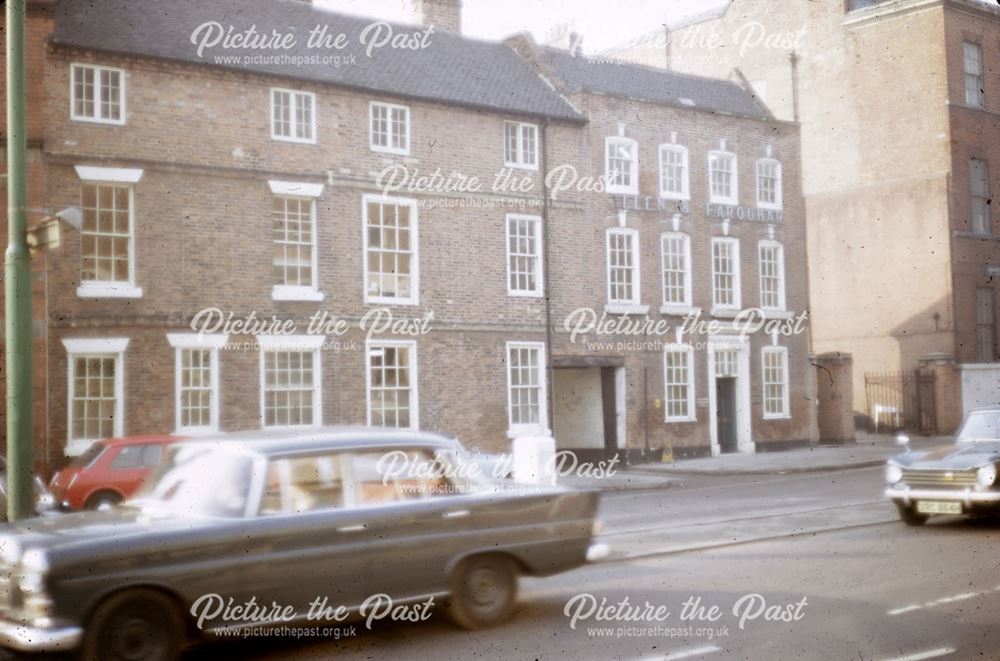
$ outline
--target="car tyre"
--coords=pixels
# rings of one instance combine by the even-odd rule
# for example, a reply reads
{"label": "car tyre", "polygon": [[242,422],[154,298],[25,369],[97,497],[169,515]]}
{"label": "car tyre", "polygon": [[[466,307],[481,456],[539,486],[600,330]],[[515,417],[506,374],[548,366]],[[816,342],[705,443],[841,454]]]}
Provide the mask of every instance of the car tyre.
{"label": "car tyre", "polygon": [[100,604],[88,621],[82,648],[81,661],[179,661],[184,640],[184,623],[176,605],[168,596],[153,590],[136,590],[116,594]]}
{"label": "car tyre", "polygon": [[450,596],[447,610],[450,618],[461,627],[471,630],[491,627],[506,621],[514,612],[517,600],[518,582],[517,570],[512,558],[492,554],[469,557],[461,561],[452,573],[450,581]]}
{"label": "car tyre", "polygon": [[97,510],[106,509],[117,505],[122,502],[122,498],[118,493],[107,491],[103,491],[93,495],[88,499],[85,505],[85,509],[90,510]]}
{"label": "car tyre", "polygon": [[928,515],[918,513],[911,507],[901,504],[896,504],[902,521],[908,526],[921,526],[925,524],[929,518]]}

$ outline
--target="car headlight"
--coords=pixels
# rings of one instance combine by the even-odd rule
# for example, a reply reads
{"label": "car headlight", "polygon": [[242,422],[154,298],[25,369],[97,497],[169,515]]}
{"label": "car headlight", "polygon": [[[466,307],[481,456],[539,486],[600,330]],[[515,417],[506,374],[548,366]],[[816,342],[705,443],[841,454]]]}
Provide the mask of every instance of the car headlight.
{"label": "car headlight", "polygon": [[25,552],[20,564],[18,575],[18,588],[21,592],[23,613],[27,620],[37,623],[46,622],[51,615],[53,603],[46,591],[46,576],[50,567],[47,555],[41,549],[30,549]]}
{"label": "car headlight", "polygon": [[890,463],[886,465],[885,478],[888,484],[894,484],[898,482],[902,479],[902,469],[898,464]]}
{"label": "car headlight", "polygon": [[978,469],[977,474],[977,483],[982,488],[986,488],[993,485],[995,483],[997,476],[997,470],[995,464],[988,464]]}

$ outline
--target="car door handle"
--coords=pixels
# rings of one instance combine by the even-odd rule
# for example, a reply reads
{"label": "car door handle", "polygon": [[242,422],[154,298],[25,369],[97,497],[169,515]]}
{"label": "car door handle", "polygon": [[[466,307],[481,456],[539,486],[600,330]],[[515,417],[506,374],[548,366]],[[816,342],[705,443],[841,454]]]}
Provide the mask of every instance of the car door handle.
{"label": "car door handle", "polygon": [[336,529],[340,532],[353,532],[365,530],[367,526],[363,524],[358,524],[354,525],[342,527]]}
{"label": "car door handle", "polygon": [[457,510],[455,511],[450,511],[443,514],[443,518],[458,518],[465,517],[470,515],[470,510]]}

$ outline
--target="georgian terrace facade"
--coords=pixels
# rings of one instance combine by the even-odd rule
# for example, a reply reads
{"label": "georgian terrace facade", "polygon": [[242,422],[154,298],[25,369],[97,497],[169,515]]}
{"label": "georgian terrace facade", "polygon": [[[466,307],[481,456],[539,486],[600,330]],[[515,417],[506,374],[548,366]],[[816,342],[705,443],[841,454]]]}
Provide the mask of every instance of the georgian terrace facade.
{"label": "georgian terrace facade", "polygon": [[[583,177],[607,174],[593,161],[592,136],[599,128],[510,49],[442,34],[407,74],[412,80],[478,57],[497,63],[518,93],[508,105],[484,103],[484,91],[454,85],[434,98],[436,80],[414,90],[368,89],[294,69],[285,73],[213,66],[159,52],[155,42],[129,53],[87,40],[113,29],[73,3],[56,3],[54,36],[44,54],[43,187],[45,208],[82,207],[84,225],[45,260],[47,420],[40,441],[47,469],[80,452],[95,438],[173,431],[186,435],[244,428],[360,424],[436,429],[455,434],[473,446],[498,451],[515,435],[555,433],[560,447],[590,449],[594,429],[613,430],[615,449],[640,453],[677,444],[705,453],[715,447],[694,384],[703,383],[695,361],[680,366],[673,344],[651,354],[624,349],[599,352],[624,370],[599,372],[613,394],[591,401],[587,425],[566,427],[576,389],[590,385],[555,369],[561,354],[571,354],[563,319],[578,306],[631,315],[630,302],[655,274],[643,247],[620,241],[605,221],[611,197],[570,189],[546,199],[544,174],[556,164],[573,164]],[[804,348],[795,344],[759,354],[769,367],[753,389],[771,393],[770,406],[797,420],[795,359],[804,360]],[[458,172],[489,183],[481,193],[385,191],[377,178],[389,166],[415,173]],[[665,293],[692,290],[702,298],[703,254],[693,231],[689,248],[668,241]],[[305,25],[319,19],[357,29],[358,21],[293,2],[260,4],[258,22],[265,23],[275,4]],[[754,291],[749,266],[730,251],[729,307]],[[681,399],[689,399],[688,424],[651,419],[654,400],[676,413]],[[768,253],[774,296],[786,291],[783,249]],[[770,188],[794,203],[797,189],[784,183],[797,165],[782,163]],[[517,190],[495,188],[496,173],[533,184]],[[104,15],[127,23],[140,2]],[[798,428],[772,432],[781,442],[805,439]],[[625,175],[620,163],[608,158],[612,181]],[[698,116],[682,110],[675,114],[678,128]],[[692,251],[680,275],[673,255]],[[746,169],[733,162],[733,178],[747,179]],[[667,381],[635,377],[652,372],[667,374]],[[697,172],[691,143],[687,169]],[[187,26],[159,27],[183,35]],[[719,246],[735,245],[723,232]],[[199,24],[194,4],[189,22]]]}

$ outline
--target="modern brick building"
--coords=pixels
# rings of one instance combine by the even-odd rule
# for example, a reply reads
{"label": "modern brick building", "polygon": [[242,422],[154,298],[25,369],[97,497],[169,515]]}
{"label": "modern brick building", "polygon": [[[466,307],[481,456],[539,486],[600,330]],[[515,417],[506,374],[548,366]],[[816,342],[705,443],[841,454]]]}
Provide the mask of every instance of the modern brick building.
{"label": "modern brick building", "polygon": [[[1000,261],[999,229],[992,205],[1000,164],[1000,7],[981,0],[797,1],[776,5],[756,0],[733,0],[718,10],[615,49],[619,55],[679,71],[711,76],[734,76],[747,80],[779,118],[801,121],[803,182],[806,206],[813,347],[818,353],[838,351],[854,355],[854,407],[860,420],[869,418],[880,401],[865,389],[865,373],[910,371],[922,364],[986,364],[997,360],[997,304],[995,278]],[[956,383],[937,388],[938,430],[947,431],[956,425],[961,400]],[[891,424],[892,411],[881,424]]]}
{"label": "modern brick building", "polygon": [[[590,309],[620,321],[679,323],[689,311],[729,325],[743,308],[764,307],[769,320],[790,326],[807,306],[796,125],[774,119],[738,85],[642,70],[658,93],[648,98],[598,82],[640,75],[559,53],[461,38],[459,2],[422,2],[423,17],[450,30],[393,25],[326,12],[301,1],[177,2],[167,18],[148,1],[38,2],[30,18],[33,167],[29,193],[39,209],[83,208],[82,228],[64,228],[62,248],[38,258],[37,429],[40,467],[47,471],[103,436],[329,424],[364,424],[429,428],[453,433],[474,447],[502,451],[514,435],[555,433],[559,447],[647,456],[755,450],[755,443],[804,443],[815,436],[806,335],[757,332],[746,336],[670,332],[637,351],[622,332],[573,336],[566,323],[576,309]],[[577,185],[555,191],[552,173],[573,168],[580,182],[611,176],[609,190]]]}

